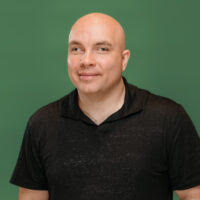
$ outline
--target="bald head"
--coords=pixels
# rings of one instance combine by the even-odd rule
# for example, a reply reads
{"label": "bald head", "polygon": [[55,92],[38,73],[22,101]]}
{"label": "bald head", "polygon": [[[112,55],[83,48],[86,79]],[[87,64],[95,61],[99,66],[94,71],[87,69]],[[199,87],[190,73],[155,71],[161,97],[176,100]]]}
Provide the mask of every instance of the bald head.
{"label": "bald head", "polygon": [[91,27],[94,27],[100,31],[102,31],[102,29],[108,33],[110,37],[112,37],[117,45],[118,45],[121,50],[124,50],[125,48],[125,34],[123,29],[119,22],[118,22],[112,17],[108,15],[101,13],[91,13],[86,15],[85,15],[78,19],[73,25],[70,32],[69,37],[69,41],[75,32],[79,32],[84,31],[89,34]]}
{"label": "bald head", "polygon": [[94,95],[97,94],[98,98],[103,94],[105,95],[110,94],[110,91],[114,90],[118,87],[123,85],[122,74],[126,67],[130,56],[130,51],[127,49],[125,49],[125,38],[124,31],[121,25],[113,18],[105,14],[99,13],[90,13],[78,19],[73,25],[71,31],[69,35],[68,48],[68,57],[67,61],[68,65],[68,73],[70,78],[74,84],[78,89],[78,91],[87,95],[90,94]]}

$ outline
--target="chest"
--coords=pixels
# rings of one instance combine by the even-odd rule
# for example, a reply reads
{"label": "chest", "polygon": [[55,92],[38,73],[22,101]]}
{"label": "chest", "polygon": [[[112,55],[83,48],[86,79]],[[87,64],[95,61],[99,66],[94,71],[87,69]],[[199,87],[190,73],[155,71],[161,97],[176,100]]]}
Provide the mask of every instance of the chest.
{"label": "chest", "polygon": [[114,188],[122,184],[129,187],[135,185],[140,175],[145,176],[160,176],[165,169],[163,161],[163,144],[162,129],[155,124],[152,124],[148,126],[143,126],[143,124],[128,123],[124,123],[120,126],[106,124],[102,127],[85,129],[81,124],[74,126],[66,123],[65,125],[61,125],[55,130],[52,126],[51,133],[48,133],[48,142],[46,142],[42,150],[42,156],[48,181],[54,185],[59,186],[64,185],[69,188],[77,187],[79,185],[85,186],[100,185],[105,187]]}

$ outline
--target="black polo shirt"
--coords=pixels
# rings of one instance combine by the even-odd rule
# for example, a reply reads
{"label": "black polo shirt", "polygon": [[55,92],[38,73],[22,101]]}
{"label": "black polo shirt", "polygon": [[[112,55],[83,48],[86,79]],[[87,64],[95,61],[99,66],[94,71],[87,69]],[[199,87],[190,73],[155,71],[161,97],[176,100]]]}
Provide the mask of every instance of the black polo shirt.
{"label": "black polo shirt", "polygon": [[31,189],[42,190],[49,190],[50,200],[142,200],[150,199],[155,200],[172,200],[172,190],[178,190],[187,189],[195,186],[200,185],[200,140],[196,130],[189,116],[181,105],[168,98],[159,96],[131,84],[123,77],[125,88],[125,97],[123,106],[117,111],[110,116],[101,124],[97,125],[81,111],[78,105],[77,88],[62,98],[41,108],[34,113],[28,121],[16,166],[9,183]]}

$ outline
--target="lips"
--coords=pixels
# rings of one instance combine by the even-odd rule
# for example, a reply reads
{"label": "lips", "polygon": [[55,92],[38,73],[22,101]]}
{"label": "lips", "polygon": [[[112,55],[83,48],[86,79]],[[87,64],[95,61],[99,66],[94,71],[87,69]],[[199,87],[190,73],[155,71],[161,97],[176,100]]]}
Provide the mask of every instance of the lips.
{"label": "lips", "polygon": [[83,76],[95,76],[99,74],[95,73],[81,73],[78,75]]}
{"label": "lips", "polygon": [[99,74],[95,73],[90,73],[92,72],[88,73],[84,72],[85,73],[80,73],[79,75],[81,80],[84,81],[89,81],[94,80],[99,77]]}

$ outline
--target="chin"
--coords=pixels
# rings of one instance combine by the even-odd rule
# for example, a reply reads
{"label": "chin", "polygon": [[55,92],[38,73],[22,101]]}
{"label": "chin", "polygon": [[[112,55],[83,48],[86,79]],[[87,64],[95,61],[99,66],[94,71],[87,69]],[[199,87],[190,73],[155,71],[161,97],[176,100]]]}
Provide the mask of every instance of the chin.
{"label": "chin", "polygon": [[100,85],[95,83],[86,83],[80,82],[76,84],[76,88],[82,93],[87,94],[94,94],[100,92],[101,88],[100,90]]}
{"label": "chin", "polygon": [[89,88],[78,88],[78,90],[82,93],[90,95],[88,94],[94,94],[98,92],[100,90]]}

